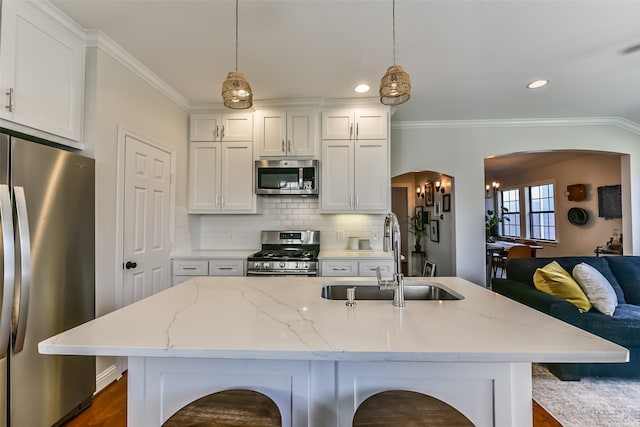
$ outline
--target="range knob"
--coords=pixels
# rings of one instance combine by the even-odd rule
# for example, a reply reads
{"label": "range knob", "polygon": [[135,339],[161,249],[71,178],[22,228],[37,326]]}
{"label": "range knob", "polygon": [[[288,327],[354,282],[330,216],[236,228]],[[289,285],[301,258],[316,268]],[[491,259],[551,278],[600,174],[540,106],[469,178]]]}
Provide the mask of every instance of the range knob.
{"label": "range knob", "polygon": [[268,269],[269,269],[270,265],[270,263],[268,262],[264,262],[263,264],[263,268]]}
{"label": "range knob", "polygon": [[261,267],[261,263],[259,262],[255,262],[254,264],[254,268],[259,269]]}
{"label": "range knob", "polygon": [[284,268],[286,265],[286,263],[284,262],[280,262],[279,264],[280,268]]}

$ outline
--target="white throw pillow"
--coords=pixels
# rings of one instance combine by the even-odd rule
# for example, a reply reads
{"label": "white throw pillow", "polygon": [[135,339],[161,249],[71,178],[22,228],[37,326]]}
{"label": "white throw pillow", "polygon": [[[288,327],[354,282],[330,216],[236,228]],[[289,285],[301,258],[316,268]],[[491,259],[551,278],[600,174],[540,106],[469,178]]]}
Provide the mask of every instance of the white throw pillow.
{"label": "white throw pillow", "polygon": [[602,313],[607,315],[612,316],[617,306],[617,297],[615,292],[608,280],[595,268],[588,264],[584,263],[580,263],[575,266],[572,273],[573,277],[585,293],[593,306]]}

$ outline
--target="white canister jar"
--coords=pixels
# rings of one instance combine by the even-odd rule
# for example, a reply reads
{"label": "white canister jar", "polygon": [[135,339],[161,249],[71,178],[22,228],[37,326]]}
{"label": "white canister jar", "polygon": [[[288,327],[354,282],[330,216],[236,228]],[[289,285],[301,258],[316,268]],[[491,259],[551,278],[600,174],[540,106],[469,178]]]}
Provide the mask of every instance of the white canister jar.
{"label": "white canister jar", "polygon": [[357,237],[349,237],[348,240],[348,244],[347,249],[352,250],[358,250],[359,246],[359,238]]}

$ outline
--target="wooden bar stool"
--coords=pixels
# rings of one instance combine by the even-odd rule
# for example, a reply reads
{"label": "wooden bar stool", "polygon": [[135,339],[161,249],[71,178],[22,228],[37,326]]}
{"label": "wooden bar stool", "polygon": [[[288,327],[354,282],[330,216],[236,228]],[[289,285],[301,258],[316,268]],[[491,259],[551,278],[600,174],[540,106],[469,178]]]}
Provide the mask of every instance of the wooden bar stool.
{"label": "wooden bar stool", "polygon": [[282,427],[281,415],[277,406],[267,395],[251,390],[235,389],[217,392],[203,397],[190,403],[179,410],[168,419],[162,426],[167,427]]}
{"label": "wooden bar stool", "polygon": [[376,394],[366,399],[357,409],[353,419],[353,427],[472,427],[475,425],[470,420],[457,410],[448,404],[434,397],[412,391],[392,390]]}

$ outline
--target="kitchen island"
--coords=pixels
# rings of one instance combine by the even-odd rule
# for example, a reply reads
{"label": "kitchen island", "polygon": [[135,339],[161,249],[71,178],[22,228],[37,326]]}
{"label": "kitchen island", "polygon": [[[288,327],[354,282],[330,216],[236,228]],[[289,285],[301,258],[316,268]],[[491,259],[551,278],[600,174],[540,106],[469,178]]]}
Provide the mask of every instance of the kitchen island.
{"label": "kitchen island", "polygon": [[[455,407],[478,426],[531,426],[531,362],[625,362],[629,354],[624,348],[524,306],[460,278],[425,278],[406,280],[408,286],[421,280],[435,282],[465,297],[461,300],[441,301],[408,301],[405,308],[392,307],[391,301],[358,301],[355,307],[346,307],[344,301],[321,298],[322,284],[338,278],[260,277],[199,277],[41,342],[38,349],[45,354],[128,356],[128,426],[158,426],[184,405],[211,392],[232,388],[248,388],[267,394],[280,408],[284,426],[348,426],[358,405],[376,392],[393,389],[412,390],[431,395]],[[366,278],[347,278],[353,282]]]}

